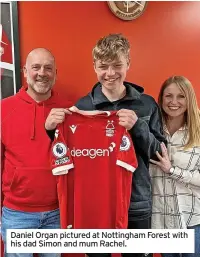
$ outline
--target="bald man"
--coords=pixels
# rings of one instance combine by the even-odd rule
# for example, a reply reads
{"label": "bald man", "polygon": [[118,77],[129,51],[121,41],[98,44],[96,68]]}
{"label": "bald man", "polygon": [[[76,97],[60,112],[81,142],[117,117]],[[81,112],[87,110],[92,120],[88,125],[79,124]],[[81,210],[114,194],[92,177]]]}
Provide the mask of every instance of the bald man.
{"label": "bald man", "polygon": [[[28,54],[24,68],[24,73],[27,83],[26,87],[24,87],[15,95],[2,100],[2,136],[1,141],[2,175],[2,189],[4,197],[2,212],[2,236],[5,248],[5,256],[14,257],[32,257],[34,254],[26,254],[6,253],[6,229],[55,229],[60,228],[58,204],[56,184],[55,176],[53,176],[50,168],[49,157],[49,153],[51,141],[46,134],[44,127],[45,120],[51,109],[59,106],[62,113],[70,113],[64,109],[72,105],[62,101],[52,89],[55,83],[56,77],[56,65],[54,56],[47,49],[41,48],[36,48]],[[40,257],[57,257],[61,254],[44,254],[39,254]]]}

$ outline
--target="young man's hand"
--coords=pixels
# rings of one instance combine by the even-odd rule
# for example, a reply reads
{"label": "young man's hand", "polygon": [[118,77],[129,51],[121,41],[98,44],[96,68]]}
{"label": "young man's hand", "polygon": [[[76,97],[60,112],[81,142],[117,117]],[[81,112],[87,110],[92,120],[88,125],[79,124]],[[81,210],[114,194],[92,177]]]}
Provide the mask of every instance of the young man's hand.
{"label": "young man's hand", "polygon": [[119,123],[120,125],[125,127],[128,130],[132,129],[132,128],[135,124],[138,119],[138,118],[135,112],[131,110],[126,109],[122,109],[118,111],[117,114],[119,117]]}
{"label": "young man's hand", "polygon": [[75,112],[79,109],[74,106],[68,109],[62,108],[53,108],[50,112],[46,120],[45,125],[45,129],[48,130],[54,130],[58,124],[62,123],[64,121],[66,113],[67,114],[72,114],[72,112]]}

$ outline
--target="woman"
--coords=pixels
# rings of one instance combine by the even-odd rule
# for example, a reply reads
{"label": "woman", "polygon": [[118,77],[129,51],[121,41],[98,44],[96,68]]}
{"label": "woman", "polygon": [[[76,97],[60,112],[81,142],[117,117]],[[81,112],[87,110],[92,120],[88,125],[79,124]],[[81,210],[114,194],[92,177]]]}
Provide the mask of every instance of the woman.
{"label": "woman", "polygon": [[[193,228],[195,231],[195,253],[200,253],[200,112],[197,104],[197,100],[192,86],[190,81],[184,77],[180,76],[174,76],[166,80],[163,84],[160,90],[158,102],[163,116],[164,132],[168,142],[167,149],[164,144],[161,144],[162,152],[162,156],[157,152],[158,161],[151,160],[152,164],[150,170],[152,181],[153,201],[152,228],[173,229],[185,229]],[[176,257],[181,256],[178,254],[162,254],[163,257]],[[200,256],[199,254],[181,254],[182,257]]]}

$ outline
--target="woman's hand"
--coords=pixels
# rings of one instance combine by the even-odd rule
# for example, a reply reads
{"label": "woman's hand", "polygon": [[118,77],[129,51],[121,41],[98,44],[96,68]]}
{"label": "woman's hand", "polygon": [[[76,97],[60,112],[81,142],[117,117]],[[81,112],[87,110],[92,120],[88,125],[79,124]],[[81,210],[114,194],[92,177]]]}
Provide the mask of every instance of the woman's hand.
{"label": "woman's hand", "polygon": [[172,167],[168,154],[167,149],[164,143],[161,143],[162,156],[157,152],[156,151],[157,159],[158,157],[159,161],[157,161],[150,159],[150,162],[160,167],[160,169],[166,173],[170,173],[170,168]]}

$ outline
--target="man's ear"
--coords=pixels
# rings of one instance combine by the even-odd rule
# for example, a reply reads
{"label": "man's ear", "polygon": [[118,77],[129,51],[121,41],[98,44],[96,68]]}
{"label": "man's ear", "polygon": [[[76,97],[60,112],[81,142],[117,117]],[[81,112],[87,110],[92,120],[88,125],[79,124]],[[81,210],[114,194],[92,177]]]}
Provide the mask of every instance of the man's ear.
{"label": "man's ear", "polygon": [[27,69],[25,65],[24,64],[23,69],[24,77],[27,77]]}
{"label": "man's ear", "polygon": [[127,63],[127,70],[129,70],[130,66],[130,60],[128,60]]}

